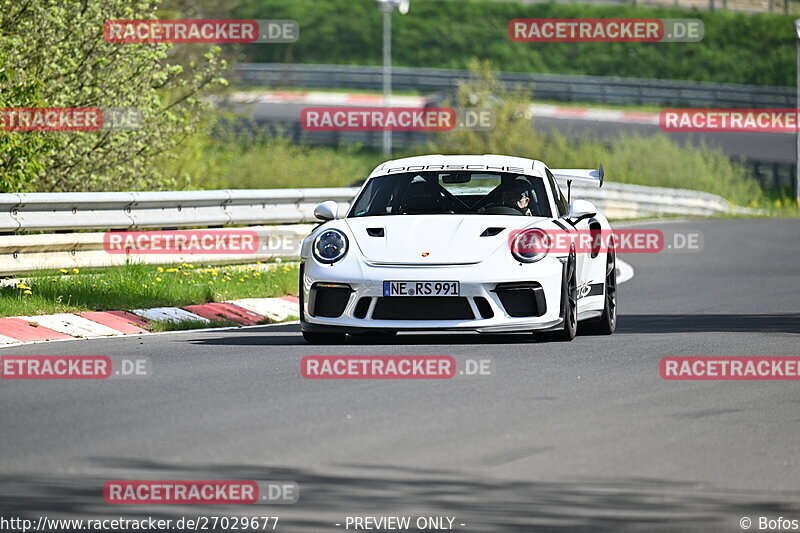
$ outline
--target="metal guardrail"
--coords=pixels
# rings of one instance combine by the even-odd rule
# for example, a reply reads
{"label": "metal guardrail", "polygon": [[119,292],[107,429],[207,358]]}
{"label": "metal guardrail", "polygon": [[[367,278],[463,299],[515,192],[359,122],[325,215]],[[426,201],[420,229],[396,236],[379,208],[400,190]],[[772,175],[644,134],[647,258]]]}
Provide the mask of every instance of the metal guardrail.
{"label": "metal guardrail", "polygon": [[[0,235],[0,276],[42,269],[101,267],[123,264],[129,257],[124,254],[105,252],[104,234],[96,232],[62,233],[66,230],[129,230],[235,226],[247,226],[266,238],[279,237],[280,246],[263,245],[256,253],[235,255],[221,254],[200,255],[148,254],[135,256],[136,261],[151,264],[173,264],[185,261],[201,264],[241,262],[297,257],[300,241],[314,226],[301,224],[314,221],[313,208],[322,201],[335,200],[343,213],[357,192],[358,187],[319,189],[231,190],[162,192],[0,194],[0,231],[13,234]],[[574,184],[572,188],[573,197],[591,200],[610,218],[615,219],[664,215],[706,216],[742,211],[717,195],[689,190],[657,188],[606,182],[602,189]],[[23,234],[39,231],[60,233]]]}
{"label": "metal guardrail", "polygon": [[232,190],[149,192],[47,193],[0,194],[0,232],[84,230],[133,230],[163,228],[298,223],[314,221],[313,209],[319,203],[328,199],[347,203],[355,192],[349,188],[316,189]]}
{"label": "metal guardrail", "polygon": [[[796,97],[794,88],[666,80],[504,72],[498,77],[507,84],[531,87],[536,97],[544,100],[598,102],[606,104],[702,107],[794,108]],[[382,90],[382,71],[381,67],[361,66],[262,63],[241,63],[236,66],[235,77],[239,84],[254,86],[325,88],[346,88]],[[464,70],[393,67],[392,83],[394,90],[415,90],[423,92],[434,92],[455,88],[459,80],[471,78],[471,72]]]}
{"label": "metal guardrail", "polygon": [[[121,253],[108,253],[106,246],[106,234],[94,232],[55,234],[11,235],[0,236],[0,275],[11,275],[45,269],[99,268],[122,265],[131,260],[137,263],[157,265],[188,263],[201,265],[212,264],[247,263],[297,257],[302,239],[312,231],[314,225],[285,225],[281,226],[254,226],[247,229],[254,231],[261,237],[258,248],[254,253],[158,254],[139,254],[132,256]],[[214,231],[218,232],[237,231],[231,228]]]}

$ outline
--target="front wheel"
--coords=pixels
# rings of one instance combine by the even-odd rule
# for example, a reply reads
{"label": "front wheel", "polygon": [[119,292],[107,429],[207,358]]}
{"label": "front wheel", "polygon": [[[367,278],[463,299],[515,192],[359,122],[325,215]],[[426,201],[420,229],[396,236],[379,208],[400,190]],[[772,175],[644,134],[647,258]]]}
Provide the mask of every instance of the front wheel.
{"label": "front wheel", "polygon": [[571,341],[575,338],[577,331],[577,292],[576,261],[574,252],[569,255],[562,291],[562,300],[564,308],[564,318],[562,326],[556,331],[540,333],[535,333],[536,339],[567,342]]}
{"label": "front wheel", "polygon": [[617,307],[616,290],[617,286],[616,277],[616,272],[615,255],[613,251],[609,250],[607,258],[605,285],[605,301],[603,313],[599,318],[583,323],[581,327],[582,333],[586,332],[591,335],[611,335],[615,331],[617,319]]}

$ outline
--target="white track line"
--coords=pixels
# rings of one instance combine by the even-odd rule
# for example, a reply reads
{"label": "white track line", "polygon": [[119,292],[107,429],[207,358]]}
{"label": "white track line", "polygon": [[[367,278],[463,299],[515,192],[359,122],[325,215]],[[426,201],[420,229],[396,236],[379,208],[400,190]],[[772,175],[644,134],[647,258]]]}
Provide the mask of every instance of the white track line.
{"label": "white track line", "polygon": [[617,275],[617,282],[621,284],[628,281],[634,277],[634,270],[632,266],[617,257],[616,263]]}

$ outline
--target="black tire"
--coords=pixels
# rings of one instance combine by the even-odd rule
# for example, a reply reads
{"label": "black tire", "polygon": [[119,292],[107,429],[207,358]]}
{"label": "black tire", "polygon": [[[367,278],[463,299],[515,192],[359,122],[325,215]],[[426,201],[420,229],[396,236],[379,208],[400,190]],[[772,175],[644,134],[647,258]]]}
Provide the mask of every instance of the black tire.
{"label": "black tire", "polygon": [[550,341],[567,342],[571,341],[575,338],[577,331],[577,294],[576,263],[574,251],[572,252],[568,259],[565,277],[565,282],[562,287],[562,300],[565,304],[564,313],[564,320],[559,330],[534,334],[537,339]]}
{"label": "black tire", "polygon": [[610,335],[614,333],[617,321],[617,303],[616,292],[617,288],[615,254],[613,250],[610,250],[607,255],[605,286],[604,285],[605,303],[603,313],[599,318],[590,320],[581,324],[581,334],[585,333],[591,335]]}
{"label": "black tire", "polygon": [[315,332],[311,331],[302,331],[303,338],[309,343],[314,344],[339,344],[344,342],[346,335],[343,333]]}

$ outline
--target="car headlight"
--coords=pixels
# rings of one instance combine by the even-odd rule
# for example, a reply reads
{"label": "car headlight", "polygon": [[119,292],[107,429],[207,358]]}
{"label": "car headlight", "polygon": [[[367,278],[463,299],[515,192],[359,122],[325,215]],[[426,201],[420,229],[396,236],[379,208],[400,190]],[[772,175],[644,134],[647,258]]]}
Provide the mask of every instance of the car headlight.
{"label": "car headlight", "polygon": [[348,239],[344,233],[335,229],[329,229],[321,232],[314,240],[313,245],[313,253],[315,258],[322,263],[331,264],[341,259],[346,255],[348,248]]}
{"label": "car headlight", "polygon": [[510,245],[511,245],[511,254],[517,260],[524,263],[533,263],[539,261],[547,255],[551,246],[551,238],[545,231],[538,229],[529,229],[527,230],[522,230],[512,234]]}

